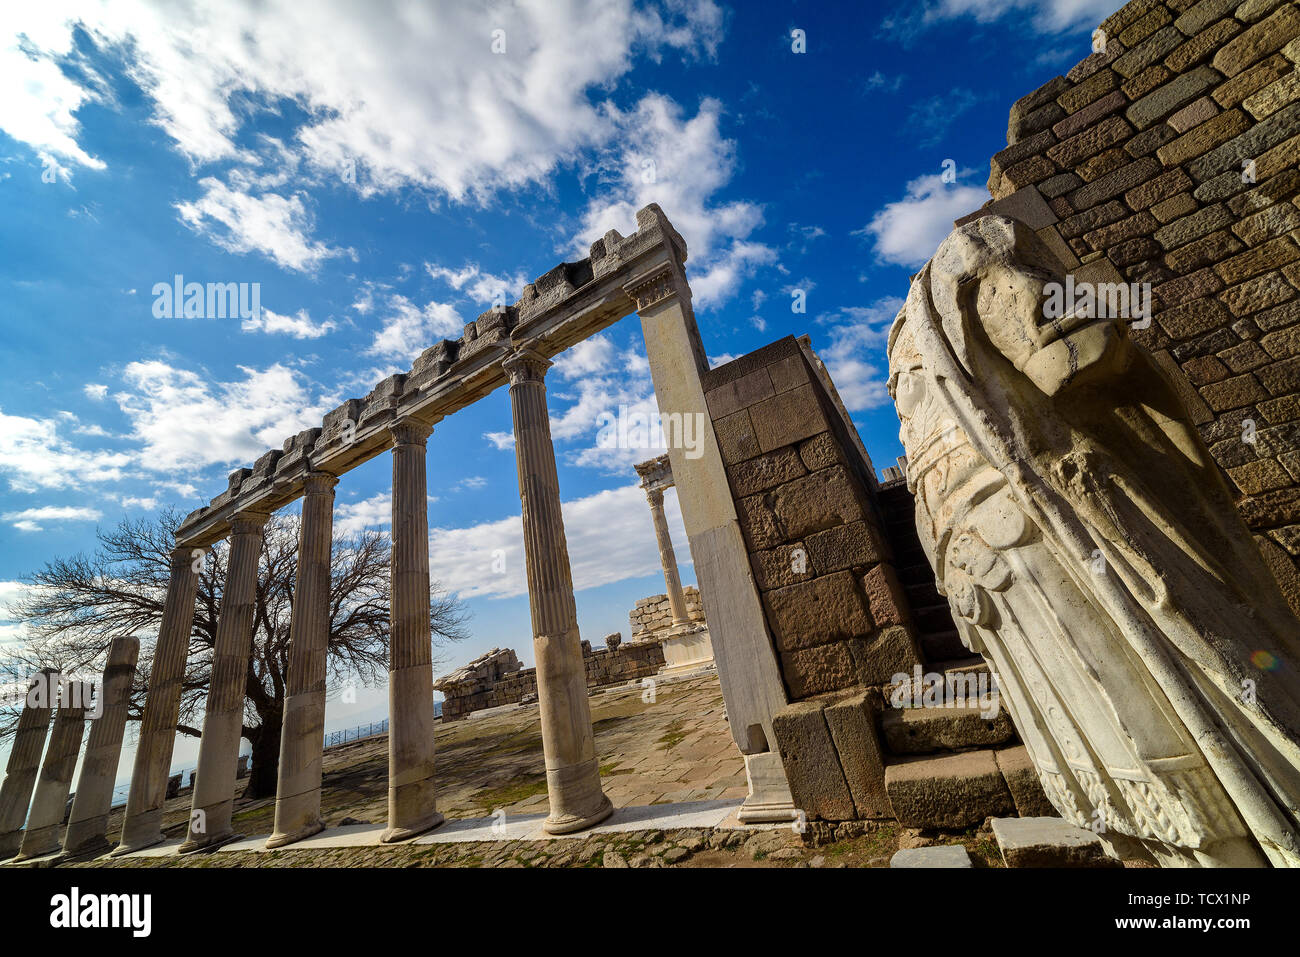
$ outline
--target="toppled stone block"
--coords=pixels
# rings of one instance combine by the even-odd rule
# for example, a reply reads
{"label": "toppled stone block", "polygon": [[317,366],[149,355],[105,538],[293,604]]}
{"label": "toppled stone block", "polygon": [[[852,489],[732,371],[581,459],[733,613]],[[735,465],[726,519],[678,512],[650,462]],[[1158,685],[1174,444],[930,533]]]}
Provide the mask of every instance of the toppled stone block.
{"label": "toppled stone block", "polygon": [[1012,795],[1018,815],[1023,818],[1036,817],[1055,817],[1059,814],[1046,795],[1031,757],[1023,745],[998,749],[995,753],[995,759]]}
{"label": "toppled stone block", "polygon": [[973,868],[973,863],[965,847],[958,845],[941,845],[927,847],[904,849],[897,851],[890,860],[890,868]]}
{"label": "toppled stone block", "polygon": [[1007,867],[1119,867],[1121,863],[1109,857],[1098,835],[1088,830],[1076,826],[1058,817],[1032,817],[1028,818],[995,818],[992,822],[993,832]]}
{"label": "toppled stone block", "polygon": [[786,774],[795,805],[811,818],[836,821],[855,819],[855,808],[852,796],[844,776],[821,704],[814,702],[801,702],[787,706],[773,716],[772,722],[778,749]]}
{"label": "toppled stone block", "polygon": [[876,730],[876,718],[880,711],[879,695],[872,692],[864,692],[826,706],[824,713],[840,765],[860,819],[885,819],[893,817],[884,782],[884,760]]}

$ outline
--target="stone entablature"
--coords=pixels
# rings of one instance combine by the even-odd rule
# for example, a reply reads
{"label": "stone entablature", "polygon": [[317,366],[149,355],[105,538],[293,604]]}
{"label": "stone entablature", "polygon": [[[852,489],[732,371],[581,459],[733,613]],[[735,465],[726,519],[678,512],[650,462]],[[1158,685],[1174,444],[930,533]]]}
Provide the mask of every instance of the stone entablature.
{"label": "stone entablature", "polygon": [[[433,689],[443,692],[442,717],[444,721],[456,720],[472,712],[505,705],[531,702],[537,699],[537,676],[535,668],[522,668],[513,649],[494,649],[472,662],[436,680]],[[659,640],[621,642],[621,635],[611,648],[590,649],[589,643],[583,642],[587,688],[591,689],[654,675],[665,663]]]}
{"label": "stone entablature", "polygon": [[[633,641],[651,637],[666,637],[673,625],[673,614],[668,594],[659,594],[637,600],[628,617]],[[683,590],[688,618],[692,624],[705,624],[704,606],[698,589],[694,586],[686,586]]]}
{"label": "stone entablature", "polygon": [[416,419],[430,426],[508,382],[502,359],[517,351],[530,351],[544,358],[553,356],[637,309],[637,301],[625,290],[660,275],[686,259],[686,244],[657,206],[652,204],[637,212],[638,230],[626,238],[613,229],[591,245],[590,257],[574,263],[562,263],[524,287],[514,304],[494,307],[466,326],[462,338],[437,342],[418,357],[409,372],[384,379],[366,397],[349,399],[325,415],[320,427],[308,429],[286,439],[281,449],[269,450],[248,467],[230,473],[228,487],[205,506],[187,515],[177,532],[178,546],[203,547],[226,538],[232,516],[245,511],[270,512],[302,496],[305,476],[313,469],[339,476],[390,448],[393,422]]}

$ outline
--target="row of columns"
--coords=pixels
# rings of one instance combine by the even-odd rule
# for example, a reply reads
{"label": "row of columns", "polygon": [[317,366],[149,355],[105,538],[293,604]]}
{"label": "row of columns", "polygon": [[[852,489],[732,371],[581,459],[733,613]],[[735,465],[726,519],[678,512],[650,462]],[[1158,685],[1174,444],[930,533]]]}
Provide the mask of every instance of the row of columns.
{"label": "row of columns", "polygon": [[[544,380],[550,361],[529,350],[520,350],[502,363],[509,377],[542,733],[550,807],[545,827],[549,833],[570,833],[598,823],[613,812],[599,777]],[[390,426],[393,458],[388,826],[381,840],[402,841],[438,826],[444,818],[436,809],[426,459],[430,425],[408,419]],[[279,848],[323,829],[320,812],[329,617],[330,565],[335,476],[317,470],[306,477],[299,542],[298,588],[291,617],[288,682],[273,833],[267,846]],[[263,530],[270,515],[245,511],[232,519],[228,576],[220,611],[188,832],[180,853],[211,849],[235,839],[232,817]],[[126,854],[162,842],[162,819],[203,549],[178,548],[172,553],[169,583],[142,722],[121,839],[113,854]],[[15,815],[5,802],[30,784],[49,720],[49,711],[25,709],[0,802],[0,842]],[[81,713],[60,708],[49,756],[51,795],[70,775],[80,742]],[[73,807],[77,847],[89,847],[96,827],[102,840],[108,810],[92,787],[84,813]],[[107,768],[109,740],[93,737],[86,764]],[[48,847],[47,823],[37,821],[34,808],[26,839],[37,841],[32,824],[40,823],[39,847]],[[121,695],[123,724],[130,679]]]}
{"label": "row of columns", "polygon": [[[110,642],[105,670],[98,689],[91,683],[64,680],[56,669],[44,669],[33,681],[19,718],[17,731],[0,794],[0,860],[17,854],[17,860],[27,860],[62,850],[69,854],[97,853],[109,848],[106,833],[139,649],[138,638],[120,636]],[[67,805],[87,720],[91,727],[70,813]],[[46,737],[52,713],[55,717],[47,748]]]}

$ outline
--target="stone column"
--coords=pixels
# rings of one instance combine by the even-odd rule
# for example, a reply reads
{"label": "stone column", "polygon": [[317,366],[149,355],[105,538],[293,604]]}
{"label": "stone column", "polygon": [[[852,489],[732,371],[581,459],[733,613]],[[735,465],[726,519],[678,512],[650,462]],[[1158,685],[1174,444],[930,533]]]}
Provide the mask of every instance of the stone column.
{"label": "stone column", "polygon": [[650,503],[661,563],[663,569],[674,627],[689,625],[689,617],[664,507],[664,493],[662,489],[647,489],[646,494]]}
{"label": "stone column", "polygon": [[194,788],[188,837],[178,850],[181,854],[217,847],[237,838],[232,821],[238,754],[242,730],[248,670],[256,604],[256,590],[263,529],[270,515],[243,511],[232,519],[228,574],[221,605]]}
{"label": "stone column", "polygon": [[171,554],[170,576],[161,623],[150,670],[145,704],[139,731],[132,777],[119,846],[111,853],[118,856],[158,844],[163,840],[161,826],[180,705],[183,681],[193,621],[199,574],[205,549],[178,546]]}
{"label": "stone column", "polygon": [[85,728],[85,704],[91,700],[94,688],[86,682],[62,681],[59,687],[59,704],[31,807],[17,861],[44,856],[58,851],[62,824]]}
{"label": "stone column", "polygon": [[38,774],[52,713],[54,689],[58,689],[59,673],[56,669],[44,669],[31,680],[27,699],[19,719],[0,792],[0,861],[13,856],[20,850],[23,829]]}
{"label": "stone column", "polygon": [[111,845],[106,836],[107,826],[129,707],[129,702],[139,651],[139,639],[132,637],[118,637],[111,641],[97,703],[97,714],[93,718],[63,845],[64,854],[90,854],[108,850]]}
{"label": "stone column", "polygon": [[430,617],[430,587],[426,461],[426,442],[433,429],[424,423],[410,420],[396,423],[390,428],[393,444],[390,673],[389,776],[388,827],[380,839],[387,843],[404,840],[440,825],[444,818],[436,809],[434,769],[435,751],[434,712]]}
{"label": "stone column", "polygon": [[266,845],[272,848],[286,845],[323,830],[320,812],[330,606],[332,523],[336,476],[315,470],[306,476],[299,540],[296,589],[292,611],[286,699],[283,716],[274,831]]}
{"label": "stone column", "polygon": [[598,771],[571,572],[563,523],[556,465],[549,425],[544,376],[551,362],[526,349],[507,358],[502,364],[509,376],[528,583],[538,684],[538,694],[550,809],[543,829],[552,834],[570,833],[597,824],[612,812],[612,806],[602,789]]}
{"label": "stone column", "polygon": [[[790,820],[794,809],[772,727],[772,717],[789,703],[723,464],[704,396],[701,376],[709,369],[681,262],[671,261],[650,268],[624,286],[639,314],[659,411],[669,421],[691,417],[698,426],[694,450],[676,436],[668,437],[668,454],[701,595],[707,607],[709,633],[733,737],[746,760],[751,793],[739,815],[744,822]],[[658,218],[665,229],[672,229],[660,211],[648,208],[637,215]]]}

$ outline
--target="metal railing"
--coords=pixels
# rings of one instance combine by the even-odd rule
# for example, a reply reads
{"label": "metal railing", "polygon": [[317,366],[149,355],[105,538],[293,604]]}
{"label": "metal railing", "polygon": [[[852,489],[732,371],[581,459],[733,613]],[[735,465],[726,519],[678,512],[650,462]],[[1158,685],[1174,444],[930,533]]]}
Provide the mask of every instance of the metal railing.
{"label": "metal railing", "polygon": [[327,733],[324,739],[324,746],[328,748],[377,735],[387,733],[390,721],[386,718],[380,721],[343,730]]}

